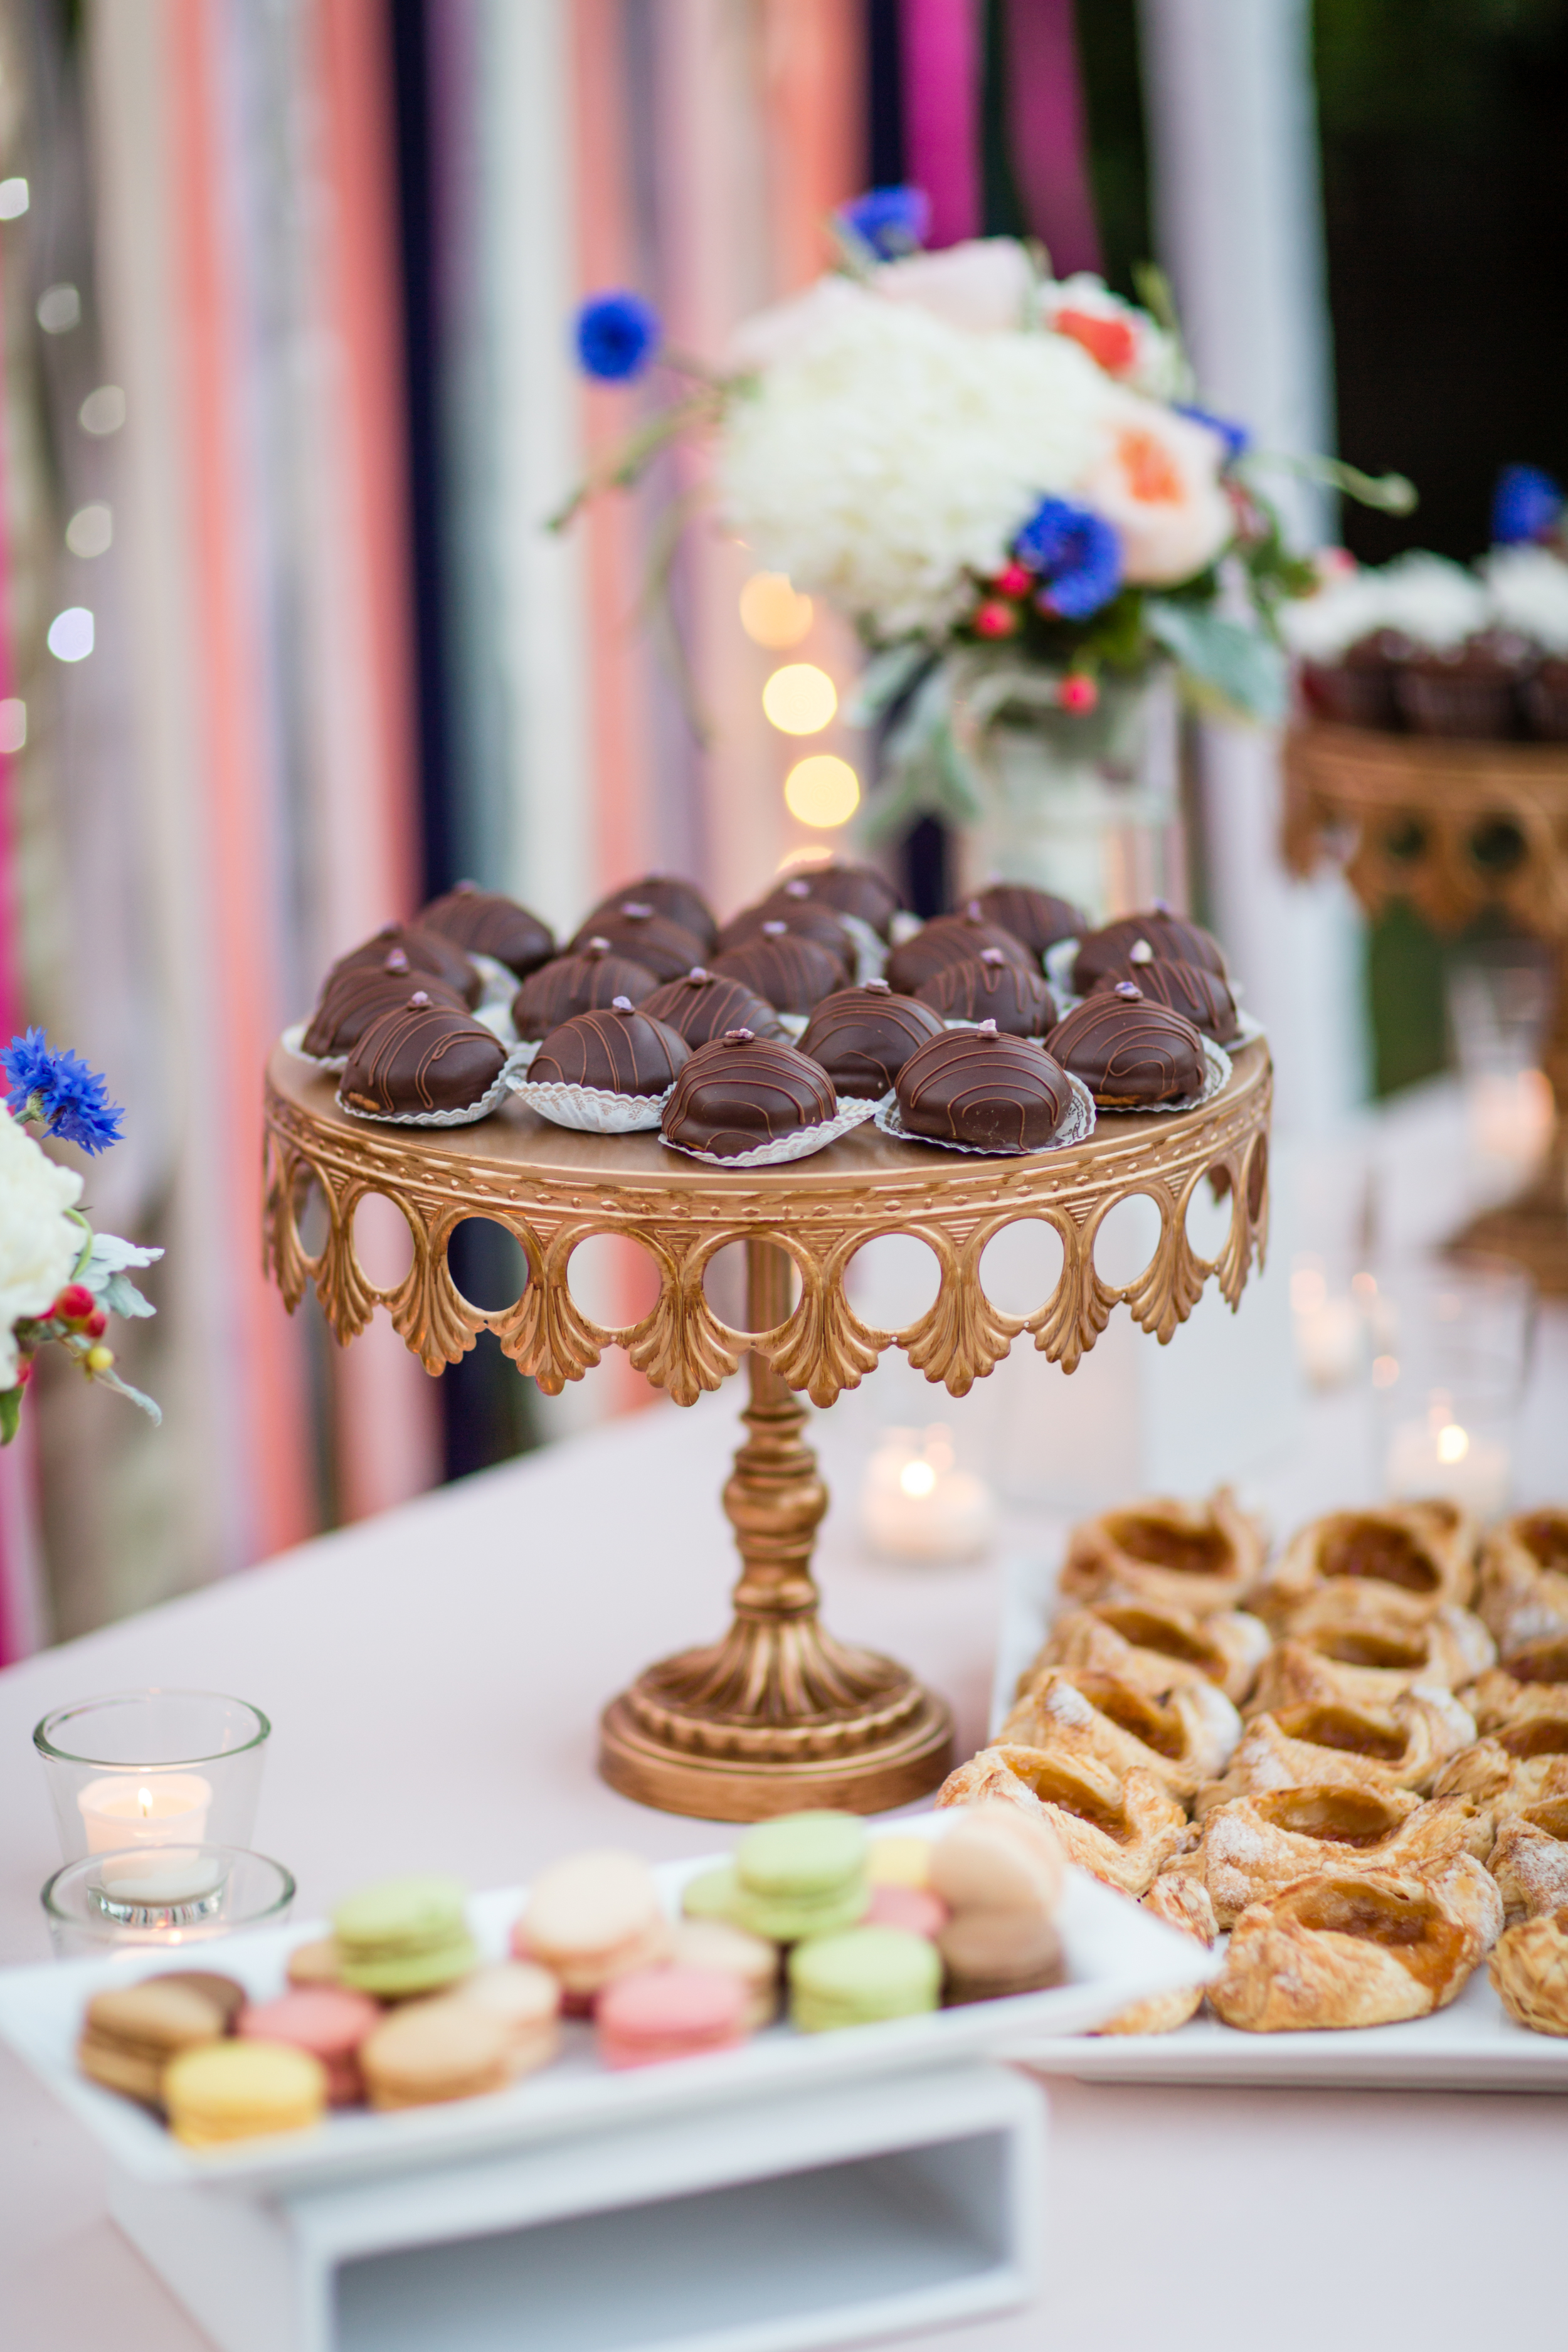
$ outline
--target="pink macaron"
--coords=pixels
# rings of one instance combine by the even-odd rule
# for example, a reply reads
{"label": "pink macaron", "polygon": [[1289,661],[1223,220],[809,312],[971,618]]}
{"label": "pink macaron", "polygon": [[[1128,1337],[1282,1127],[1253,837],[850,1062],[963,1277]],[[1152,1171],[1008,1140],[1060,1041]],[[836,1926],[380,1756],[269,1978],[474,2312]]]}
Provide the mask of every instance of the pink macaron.
{"label": "pink macaron", "polygon": [[746,2039],[747,1986],[739,1976],[710,1969],[673,1966],[636,1972],[611,1984],[600,1994],[595,2010],[601,2057],[606,2065],[622,2069],[737,2046]]}
{"label": "pink macaron", "polygon": [[868,1908],[861,1924],[894,1927],[934,1939],[951,1916],[947,1904],[928,1889],[900,1885],[873,1885]]}
{"label": "pink macaron", "polygon": [[240,2036],[289,2045],[319,2058],[327,2073],[329,2104],[337,2106],[358,2104],[365,2096],[357,2057],[360,2045],[385,2015],[381,2004],[365,1995],[342,1987],[297,1988],[269,2001],[245,2008],[235,2029]]}

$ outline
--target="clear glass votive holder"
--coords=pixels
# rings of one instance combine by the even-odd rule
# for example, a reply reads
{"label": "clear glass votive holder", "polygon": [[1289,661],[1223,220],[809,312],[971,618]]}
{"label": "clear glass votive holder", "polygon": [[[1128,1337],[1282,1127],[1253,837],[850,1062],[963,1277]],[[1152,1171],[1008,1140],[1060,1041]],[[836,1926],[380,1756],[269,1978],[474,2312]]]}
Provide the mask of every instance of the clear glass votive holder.
{"label": "clear glass votive holder", "polygon": [[1531,1366],[1537,1295],[1528,1273],[1508,1262],[1474,1256],[1409,1261],[1379,1273],[1372,1372],[1382,1429],[1385,1491],[1392,1501],[1441,1497],[1463,1506],[1484,1521],[1502,1516],[1510,1505],[1516,1423]]}
{"label": "clear glass votive holder", "polygon": [[112,1693],[57,1709],[37,1723],[33,1739],[45,1769],[64,1861],[132,1846],[198,1846],[206,1842],[247,1848],[252,1837],[269,1721],[256,1706],[223,1694],[174,1688]]}
{"label": "clear glass votive holder", "polygon": [[249,1928],[279,1924],[287,1919],[297,1890],[293,1877],[280,1864],[260,1853],[219,1843],[185,1845],[133,1846],[76,1859],[46,1881],[40,1897],[57,1958],[178,1951]]}

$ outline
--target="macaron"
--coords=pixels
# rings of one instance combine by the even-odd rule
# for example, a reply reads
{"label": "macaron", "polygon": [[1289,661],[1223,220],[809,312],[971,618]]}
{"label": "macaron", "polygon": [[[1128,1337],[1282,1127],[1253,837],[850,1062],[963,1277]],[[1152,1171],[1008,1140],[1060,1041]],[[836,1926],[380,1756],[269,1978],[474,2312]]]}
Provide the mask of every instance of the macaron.
{"label": "macaron", "polygon": [[176,1970],[162,1975],[157,1980],[162,1986],[177,1985],[190,1989],[209,2000],[221,2011],[227,2032],[234,2031],[238,2016],[247,2004],[248,1997],[243,1985],[233,1978],[215,1972],[197,1970]]}
{"label": "macaron", "polygon": [[656,1964],[667,1956],[671,1935],[648,1864],[630,1853],[606,1850],[584,1853],[549,1867],[534,1881],[511,1940],[514,1956],[540,1962],[560,1980],[570,2000],[588,2002],[616,1978]]}
{"label": "macaron", "polygon": [[928,1888],[897,1885],[872,1885],[869,1903],[862,1924],[900,1928],[934,1939],[951,1917],[947,1905]]}
{"label": "macaron", "polygon": [[500,2021],[509,2035],[507,2064],[509,2078],[515,2080],[549,2063],[559,2052],[562,1987],[551,1972],[533,1963],[513,1960],[479,1968],[447,1997],[474,2007]]}
{"label": "macaron", "polygon": [[731,1972],[687,1967],[665,1966],[624,1976],[605,1989],[595,2007],[600,2053],[605,2064],[619,2070],[740,2046],[745,2038],[748,1995],[744,1982]]}
{"label": "macaron", "polygon": [[681,1893],[681,1911],[686,1918],[696,1921],[710,1920],[729,1921],[734,1906],[739,1885],[738,1875],[732,1864],[722,1864],[700,1873],[686,1882]]}
{"label": "macaron", "polygon": [[329,1936],[295,1947],[287,1961],[286,1973],[289,1983],[298,1988],[341,1984],[342,1953],[336,1938]]}
{"label": "macaron", "polygon": [[974,1910],[955,1915],[939,1933],[935,1942],[947,1971],[946,1998],[950,2006],[1049,1988],[1065,1980],[1065,1956],[1059,1932],[1051,1917],[1014,1911]]}
{"label": "macaron", "polygon": [[340,1904],[333,1915],[341,1982],[352,1989],[391,2000],[439,1990],[475,1967],[479,1957],[466,1921],[466,1889],[456,1880],[435,1874],[393,1878],[363,1890]]}
{"label": "macaron", "polygon": [[164,2098],[172,2133],[184,2145],[204,2149],[257,2137],[303,2130],[320,2122],[327,2105],[327,2074],[320,2060],[301,2049],[258,2041],[228,2039],[184,2052],[169,2064],[164,2075]]}
{"label": "macaron", "polygon": [[869,1894],[866,1865],[866,1834],[859,1818],[842,1812],[813,1810],[759,1823],[742,1836],[734,1856],[738,1883],[731,1918],[745,1930],[780,1943],[794,1943],[810,1937],[835,1935],[857,1923],[865,1913]]}
{"label": "macaron", "polygon": [[384,2110],[450,2102],[500,2090],[510,2079],[511,2032],[500,2017],[454,1993],[402,2006],[384,2019],[360,2047],[360,2063],[371,2105]]}
{"label": "macaron", "polygon": [[872,1926],[814,1938],[797,1945],[788,1960],[792,2021],[801,2032],[811,2032],[837,2030],[935,2011],[941,1999],[942,1969],[939,1953],[931,1939],[897,1927]]}
{"label": "macaron", "polygon": [[973,1907],[1054,1911],[1061,1897],[1067,1864],[1059,1842],[1048,1826],[1011,1805],[996,1803],[963,1809],[946,1835],[934,1842],[930,1863],[930,1885],[955,1914]]}
{"label": "macaron", "polygon": [[228,2030],[225,2008],[207,1992],[156,1976],[136,1984],[102,1990],[89,2000],[77,2058],[82,2074],[100,2084],[154,2109],[162,2104],[163,2080],[169,2064],[183,2052],[222,2040]]}
{"label": "macaron", "polygon": [[306,2051],[320,2061],[325,2072],[328,2104],[334,2106],[356,2105],[364,2097],[357,2054],[360,2046],[384,2014],[379,2003],[365,1995],[341,1986],[295,1988],[274,2000],[245,2009],[236,2028],[241,2039],[274,2042]]}
{"label": "macaron", "polygon": [[733,1975],[741,1980],[748,1995],[744,2021],[747,2032],[757,2032],[773,2021],[778,2011],[780,1986],[780,1954],[776,1946],[719,1919],[686,1919],[675,1925],[671,1954],[671,1965]]}
{"label": "macaron", "polygon": [[870,1839],[868,1848],[868,1874],[872,1885],[900,1885],[921,1888],[929,1885],[932,1841],[910,1834],[890,1833]]}

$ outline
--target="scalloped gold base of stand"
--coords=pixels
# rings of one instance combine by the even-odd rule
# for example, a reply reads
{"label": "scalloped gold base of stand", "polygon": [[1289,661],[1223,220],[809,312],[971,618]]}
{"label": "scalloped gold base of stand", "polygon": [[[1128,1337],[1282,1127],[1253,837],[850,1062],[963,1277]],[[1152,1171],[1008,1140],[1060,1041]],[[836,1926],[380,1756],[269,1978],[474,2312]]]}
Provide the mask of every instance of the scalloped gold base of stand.
{"label": "scalloped gold base of stand", "polygon": [[[895,1662],[838,1643],[821,1627],[810,1552],[828,1500],[814,1455],[801,1437],[805,1410],[772,1367],[754,1350],[749,1360],[751,1400],[742,1418],[749,1430],[722,1496],[743,1561],[731,1626],[720,1643],[680,1654],[649,1668],[601,1717],[600,1771],[622,1793],[663,1810],[715,1820],[751,1821],[817,1805],[872,1813],[914,1801],[936,1787],[951,1767],[953,1732],[946,1707]],[[753,1329],[772,1329],[789,1316],[790,1260],[775,1244],[748,1242],[748,1320]]]}

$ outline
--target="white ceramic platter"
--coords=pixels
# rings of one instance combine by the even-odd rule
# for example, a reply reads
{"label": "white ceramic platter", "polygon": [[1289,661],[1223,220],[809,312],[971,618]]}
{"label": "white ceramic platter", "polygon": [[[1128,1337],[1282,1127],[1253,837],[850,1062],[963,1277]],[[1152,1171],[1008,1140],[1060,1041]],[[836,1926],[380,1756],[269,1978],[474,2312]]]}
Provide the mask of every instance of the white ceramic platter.
{"label": "white ceramic platter", "polygon": [[[1056,1989],[866,2027],[808,2036],[777,2025],[737,2051],[616,2073],[599,2065],[587,2025],[567,2025],[562,2057],[506,2093],[388,2115],[341,2112],[310,2133],[248,2141],[222,2151],[193,2155],[142,2108],[83,2079],[73,2056],[87,1999],[102,1986],[157,1973],[143,1953],[131,1962],[79,1960],[0,1972],[0,2034],[87,2126],[122,2171],[146,2182],[184,2183],[217,2178],[268,2190],[405,2170],[694,2109],[742,2105],[760,2094],[831,2085],[1011,2053],[1022,2044],[1084,2031],[1133,2002],[1213,1973],[1207,1957],[1122,1897],[1073,1871],[1060,1916],[1069,1980]],[[325,1931],[316,1923],[257,1931],[171,1956],[167,1965],[216,1969],[240,1979],[256,2000],[283,1990],[288,1950]],[[513,1888],[476,1897],[469,1914],[484,1958],[502,1958],[524,1894]],[[672,1913],[686,1878],[724,1857],[711,1856],[657,1872]],[[957,1815],[897,1822],[898,1831],[939,1834]]]}

